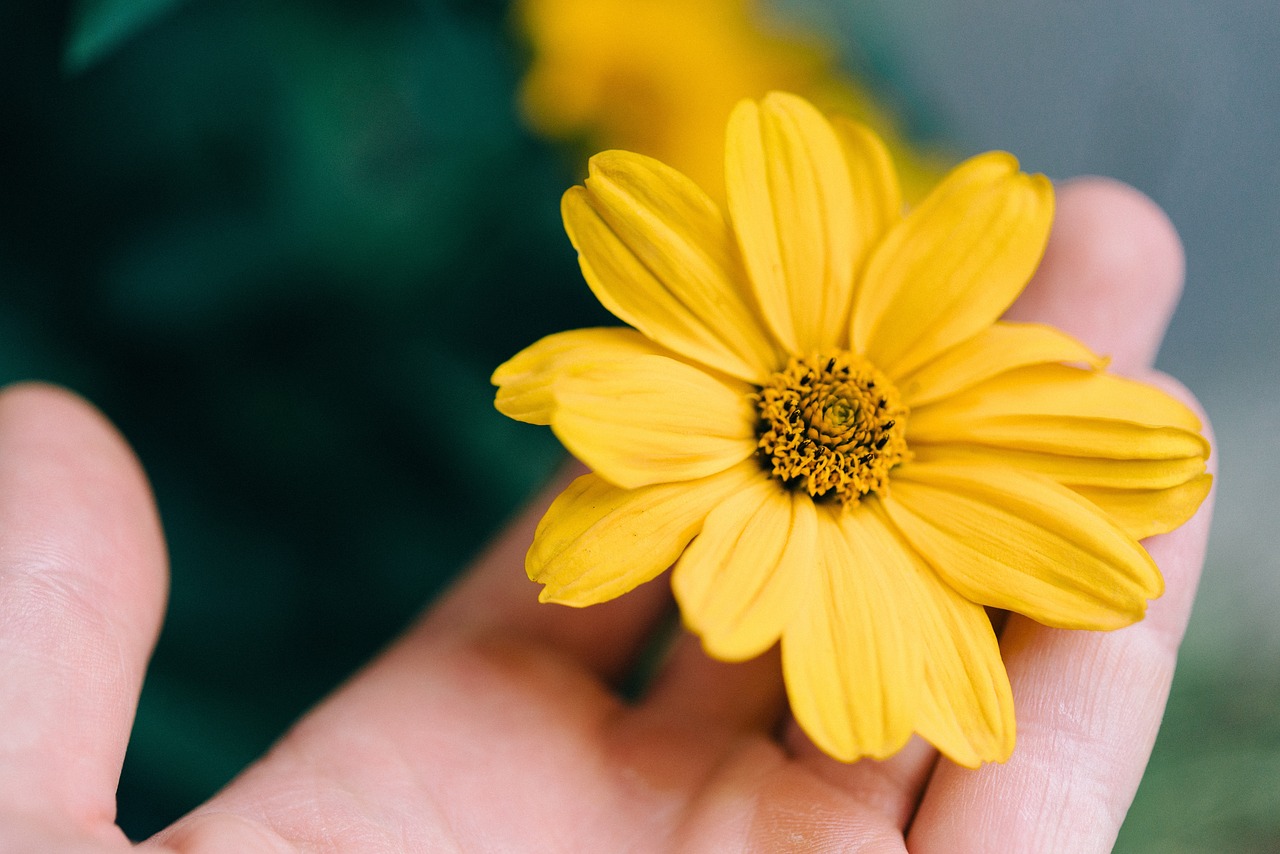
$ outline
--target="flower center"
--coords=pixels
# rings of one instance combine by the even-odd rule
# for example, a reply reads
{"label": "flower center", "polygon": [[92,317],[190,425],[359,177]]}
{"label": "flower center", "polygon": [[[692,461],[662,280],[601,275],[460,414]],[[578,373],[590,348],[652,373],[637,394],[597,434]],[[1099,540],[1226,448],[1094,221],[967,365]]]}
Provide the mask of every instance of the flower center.
{"label": "flower center", "polygon": [[865,495],[885,489],[891,468],[911,457],[905,442],[905,422],[908,410],[887,378],[863,358],[841,349],[792,358],[786,368],[771,375],[754,396],[759,411],[758,454],[774,476],[790,487],[806,489],[812,497],[833,497],[852,507]]}

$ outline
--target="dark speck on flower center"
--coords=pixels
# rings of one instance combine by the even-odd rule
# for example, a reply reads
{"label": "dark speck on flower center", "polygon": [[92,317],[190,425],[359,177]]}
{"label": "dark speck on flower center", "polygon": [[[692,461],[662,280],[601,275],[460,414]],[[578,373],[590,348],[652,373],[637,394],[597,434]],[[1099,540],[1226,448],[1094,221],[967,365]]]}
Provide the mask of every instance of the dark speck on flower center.
{"label": "dark speck on flower center", "polygon": [[792,358],[786,368],[772,374],[754,395],[759,414],[757,452],[769,472],[790,488],[802,488],[815,498],[830,498],[852,507],[865,495],[885,490],[891,468],[910,458],[905,439],[907,409],[889,380],[866,360],[848,351],[834,350]]}

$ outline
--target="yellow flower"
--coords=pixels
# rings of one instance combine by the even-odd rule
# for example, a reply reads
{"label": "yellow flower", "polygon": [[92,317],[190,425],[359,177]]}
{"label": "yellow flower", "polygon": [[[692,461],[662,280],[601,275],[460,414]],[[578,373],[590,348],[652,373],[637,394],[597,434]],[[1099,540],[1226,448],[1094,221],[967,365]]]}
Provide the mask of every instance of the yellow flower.
{"label": "yellow flower", "polygon": [[558,138],[584,137],[594,150],[620,148],[649,155],[677,168],[718,199],[723,197],[723,129],[730,111],[739,100],[777,89],[799,92],[823,108],[856,118],[873,127],[888,144],[903,174],[907,198],[916,199],[943,171],[943,157],[914,149],[898,131],[892,117],[865,88],[837,72],[831,49],[816,38],[784,33],[756,16],[759,4],[735,0],[519,0],[517,14],[534,56],[521,88],[522,111],[538,132]]}
{"label": "yellow flower", "polygon": [[897,180],[883,145],[865,127],[825,117],[798,96],[777,94],[739,104],[730,117],[726,154],[727,216],[687,178],[651,158],[613,150],[592,158],[588,181],[564,194],[563,216],[587,282],[604,306],[633,328],[584,329],[548,336],[496,369],[497,407],[512,418],[546,425],[595,472],[579,478],[552,504],[537,530],[526,564],[545,601],[583,606],[613,598],[673,567],[671,582],[686,624],[717,659],[746,660],[780,642],[785,683],[794,716],[816,744],[841,760],[890,756],[915,732],[966,767],[1008,757],[1015,737],[1010,688],[984,606],[1015,611],[1051,626],[1100,630],[1133,624],[1162,590],[1161,574],[1137,539],[1174,528],[1189,518],[1209,490],[1208,447],[1195,414],[1159,390],[1103,372],[1104,360],[1051,327],[1000,321],[1039,263],[1052,221],[1053,188],[1045,176],[1021,174],[1012,155],[993,151],[960,164],[911,212],[903,216]]}

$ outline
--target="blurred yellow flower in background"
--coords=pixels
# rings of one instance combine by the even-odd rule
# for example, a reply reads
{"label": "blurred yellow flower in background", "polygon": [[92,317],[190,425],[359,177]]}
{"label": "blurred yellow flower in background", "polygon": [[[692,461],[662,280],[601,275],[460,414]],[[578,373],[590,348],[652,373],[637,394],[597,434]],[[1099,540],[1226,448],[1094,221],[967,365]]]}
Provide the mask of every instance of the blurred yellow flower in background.
{"label": "blurred yellow flower in background", "polygon": [[537,131],[556,138],[581,140],[589,151],[616,148],[649,155],[683,172],[716,198],[723,200],[723,128],[730,111],[739,100],[777,89],[800,93],[824,110],[856,118],[876,131],[889,147],[909,202],[919,198],[950,163],[944,156],[911,146],[892,117],[865,88],[838,70],[832,46],[815,37],[782,30],[776,21],[762,18],[758,3],[732,0],[518,0],[517,14],[533,53],[533,62],[522,84],[521,98],[524,116]]}
{"label": "blurred yellow flower in background", "polygon": [[681,173],[645,156],[613,150],[591,158],[589,178],[565,194],[561,210],[587,283],[603,305],[632,328],[579,329],[543,338],[495,370],[498,409],[517,420],[546,425],[592,470],[558,496],[536,530],[525,567],[546,601],[585,607],[620,595],[674,566],[671,583],[686,625],[717,659],[746,660],[780,642],[787,693],[795,718],[818,746],[841,760],[892,755],[916,732],[963,766],[1007,758],[1015,742],[1012,696],[986,607],[1016,611],[1050,626],[1099,630],[1131,625],[1163,589],[1161,574],[1138,540],[1188,520],[1208,492],[1207,445],[1195,414],[1160,390],[1103,372],[1105,361],[1055,328],[999,320],[1039,265],[1053,219],[1054,190],[1045,176],[1023,174],[1011,155],[994,151],[959,164],[914,210],[904,215],[898,179],[882,141],[860,124],[826,117],[799,97],[775,93],[733,109],[725,149],[726,210]]}

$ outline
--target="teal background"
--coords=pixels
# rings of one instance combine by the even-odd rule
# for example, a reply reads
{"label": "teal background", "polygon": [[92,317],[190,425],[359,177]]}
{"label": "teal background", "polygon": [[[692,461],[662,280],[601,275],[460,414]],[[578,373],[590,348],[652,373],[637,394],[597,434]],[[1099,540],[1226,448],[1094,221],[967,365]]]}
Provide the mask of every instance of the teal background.
{"label": "teal background", "polygon": [[[573,155],[526,132],[512,98],[527,57],[500,1],[81,0],[67,4],[8,0],[0,11],[0,381],[34,377],[68,384],[98,403],[134,443],[152,478],[172,548],[171,609],[145,690],[120,789],[120,822],[133,837],[145,836],[207,797],[337,682],[397,634],[561,459],[548,432],[508,422],[492,410],[488,375],[496,363],[548,331],[608,321],[582,284],[558,218],[559,193],[576,179]],[[1208,568],[1159,744],[1117,850],[1131,852],[1280,850],[1280,566],[1270,549],[1280,412],[1274,386],[1280,357],[1280,157],[1280,10],[1272,3],[937,0],[776,0],[780,11],[838,36],[847,66],[870,77],[918,137],[944,142],[960,156],[1000,146],[1054,177],[1103,172],[1137,185],[1168,209],[1188,248],[1188,290],[1160,363],[1186,380],[1208,405],[1222,446],[1219,515]]]}

